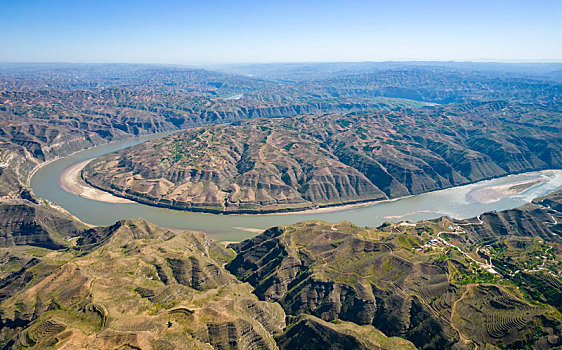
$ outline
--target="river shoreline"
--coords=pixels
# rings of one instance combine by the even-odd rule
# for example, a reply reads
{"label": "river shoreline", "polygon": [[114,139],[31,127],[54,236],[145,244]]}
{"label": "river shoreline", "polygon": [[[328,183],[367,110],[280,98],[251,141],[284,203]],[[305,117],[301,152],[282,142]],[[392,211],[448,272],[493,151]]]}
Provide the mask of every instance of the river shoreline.
{"label": "river shoreline", "polygon": [[134,203],[134,201],[116,196],[108,192],[102,191],[89,185],[84,181],[82,179],[81,172],[84,167],[94,159],[94,158],[74,164],[68,167],[62,172],[59,178],[59,186],[64,190],[68,192],[82,197],[88,199],[109,203]]}
{"label": "river shoreline", "polygon": [[165,137],[172,134],[190,129],[179,129],[177,130],[172,130],[153,133],[121,138],[116,139],[108,141],[104,139],[105,142],[98,143],[88,148],[82,149],[77,150],[65,155],[61,156],[57,156],[49,160],[40,163],[33,167],[33,168],[26,176],[26,185],[29,186],[31,185],[31,180],[36,173],[42,168],[56,161],[67,158],[80,153],[93,150],[99,147],[110,145],[115,143],[132,141],[133,142],[138,141],[138,143],[144,142],[157,137]]}

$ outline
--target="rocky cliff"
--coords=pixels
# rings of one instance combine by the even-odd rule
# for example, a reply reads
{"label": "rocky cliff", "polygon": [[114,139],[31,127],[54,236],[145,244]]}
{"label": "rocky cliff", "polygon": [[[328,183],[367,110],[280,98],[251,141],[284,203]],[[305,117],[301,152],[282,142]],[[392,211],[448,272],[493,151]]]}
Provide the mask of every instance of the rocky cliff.
{"label": "rocky cliff", "polygon": [[65,241],[80,234],[85,229],[85,225],[53,209],[28,202],[9,204],[7,203],[0,203],[0,247],[9,247],[21,245],[27,245],[53,249],[60,249],[66,247],[67,243]]}

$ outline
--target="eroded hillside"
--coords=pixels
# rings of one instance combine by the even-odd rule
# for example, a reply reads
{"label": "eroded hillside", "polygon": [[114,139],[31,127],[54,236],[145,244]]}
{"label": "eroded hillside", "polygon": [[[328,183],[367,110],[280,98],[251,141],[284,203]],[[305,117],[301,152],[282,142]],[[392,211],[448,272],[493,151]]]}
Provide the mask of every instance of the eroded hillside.
{"label": "eroded hillside", "polygon": [[[239,281],[222,266],[234,257],[234,253],[209,240],[205,234],[193,232],[172,233],[141,220],[123,220],[111,226],[85,230],[65,240],[67,246],[42,248],[20,242],[15,248],[2,248],[2,274],[0,314],[2,329],[0,337],[3,346],[10,348],[89,348],[96,349],[119,348],[166,349],[278,349],[274,336],[282,334],[286,326],[285,313],[279,304],[259,300],[250,285]],[[390,349],[396,346],[411,346],[407,341],[387,337],[372,327],[361,327],[354,324],[330,325],[311,316],[306,322],[313,322],[319,340],[330,334],[334,344],[358,344],[365,348],[377,347]],[[306,334],[300,334],[288,343],[293,344]]]}
{"label": "eroded hillside", "polygon": [[445,188],[514,173],[562,166],[562,146],[559,126],[542,113],[558,113],[547,108],[511,105],[499,102],[416,109],[342,115],[300,116],[286,119],[245,121],[237,124],[200,128],[150,142],[98,158],[87,166],[82,173],[85,180],[94,186],[121,196],[148,204],[179,209],[233,213],[241,212],[256,213],[292,210],[401,197]]}
{"label": "eroded hillside", "polygon": [[[517,348],[530,347],[544,349],[562,345],[562,327],[560,314],[561,258],[560,240],[562,213],[542,204],[532,204],[519,209],[497,213],[488,213],[479,218],[463,221],[446,218],[415,223],[386,224],[376,229],[360,228],[350,223],[306,222],[294,225],[273,228],[254,238],[232,246],[238,254],[226,267],[241,280],[253,285],[259,299],[279,302],[289,316],[312,315],[329,322],[347,321],[362,325],[372,325],[388,336],[401,336],[413,342],[417,347],[426,349],[498,347]],[[558,202],[560,192],[548,197]],[[513,225],[520,228],[512,231]]]}

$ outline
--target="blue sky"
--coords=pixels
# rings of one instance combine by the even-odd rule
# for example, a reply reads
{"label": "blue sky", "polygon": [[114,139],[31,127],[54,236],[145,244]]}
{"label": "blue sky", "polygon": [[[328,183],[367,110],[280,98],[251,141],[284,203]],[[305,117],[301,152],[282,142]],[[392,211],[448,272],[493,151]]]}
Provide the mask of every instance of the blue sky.
{"label": "blue sky", "polygon": [[562,60],[562,1],[539,0],[435,1],[413,0],[284,1],[216,0],[187,1],[103,0],[0,0],[0,61],[173,63],[198,65],[222,63],[415,60]]}

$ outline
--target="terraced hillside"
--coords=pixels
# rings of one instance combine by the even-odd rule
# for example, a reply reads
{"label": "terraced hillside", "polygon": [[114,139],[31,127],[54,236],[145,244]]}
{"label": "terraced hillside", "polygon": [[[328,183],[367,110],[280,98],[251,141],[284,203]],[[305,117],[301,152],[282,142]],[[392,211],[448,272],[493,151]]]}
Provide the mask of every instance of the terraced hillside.
{"label": "terraced hillside", "polygon": [[560,114],[547,105],[541,108],[495,102],[370,113],[357,113],[345,115],[301,116],[286,119],[245,121],[236,124],[195,129],[140,145],[96,159],[83,170],[82,177],[92,185],[120,196],[153,205],[188,210],[233,213],[243,212],[258,213],[292,210],[394,198],[436,190],[508,174],[540,169],[562,167],[562,147],[560,127],[551,116]]}
{"label": "terraced hillside", "polygon": [[[280,332],[284,326],[284,311],[277,305],[258,301],[248,286],[238,282],[222,268],[221,264],[231,258],[231,254],[210,241],[202,234],[186,233],[174,236],[168,232],[142,221],[124,221],[110,227],[102,249],[75,259],[61,253],[53,259],[47,258],[28,270],[34,277],[37,271],[50,268],[52,274],[39,281],[32,281],[30,286],[20,293],[4,301],[2,307],[3,338],[14,336],[8,344],[12,346],[42,348],[58,344],[73,348],[117,348],[122,347],[187,349],[217,347],[228,344],[236,344],[238,348],[275,349],[276,345],[269,332]],[[20,330],[5,326],[17,324]],[[185,333],[185,327],[191,329],[190,333]],[[90,231],[85,235],[96,235]]]}
{"label": "terraced hillside", "polygon": [[[1,248],[2,283],[0,287],[0,344],[7,348],[126,348],[163,349],[278,349],[274,335],[282,336],[285,326],[285,313],[279,304],[257,300],[250,285],[240,282],[222,267],[235,254],[212,242],[202,233],[189,232],[173,233],[140,220],[123,220],[111,226],[86,230],[67,243],[68,249],[42,248],[22,245],[11,249]],[[414,349],[410,342],[401,339],[387,337],[372,327],[361,327],[355,324],[331,325],[311,316],[306,322],[316,324],[314,328],[319,341],[329,334],[334,344],[356,344],[366,348],[391,349],[397,347]],[[303,337],[305,331],[299,331],[299,336]],[[291,344],[298,340],[291,338]]]}
{"label": "terraced hillside", "polygon": [[[516,210],[498,213],[502,217],[514,216],[522,227],[531,227],[540,221],[538,232],[547,234],[538,237],[534,231],[504,232],[485,218],[457,221],[446,218],[415,223],[386,224],[376,229],[360,228],[349,223],[306,222],[294,225],[273,228],[254,238],[231,246],[238,255],[225,266],[241,280],[253,285],[259,299],[279,302],[287,314],[295,316],[312,315],[328,322],[351,322],[362,325],[372,325],[388,336],[401,336],[413,342],[418,348],[431,349],[464,348],[531,348],[544,349],[562,345],[562,325],[560,297],[562,251],[559,245],[560,224],[542,221],[535,210],[540,204]],[[473,229],[480,227],[490,232],[478,243],[466,243],[465,237],[480,237]],[[542,206],[555,220],[562,219],[562,213]],[[560,192],[549,197],[559,201]]]}

